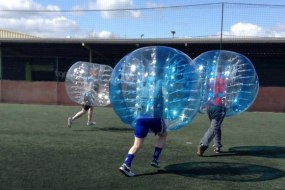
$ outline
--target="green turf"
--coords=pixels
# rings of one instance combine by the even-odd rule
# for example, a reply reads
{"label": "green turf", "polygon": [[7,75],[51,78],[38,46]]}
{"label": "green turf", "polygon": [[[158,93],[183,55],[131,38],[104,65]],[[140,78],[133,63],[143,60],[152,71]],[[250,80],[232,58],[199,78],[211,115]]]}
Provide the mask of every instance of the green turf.
{"label": "green turf", "polygon": [[161,155],[160,162],[162,166],[161,170],[157,170],[149,166],[153,150],[154,135],[150,134],[147,138],[143,148],[136,156],[133,163],[133,171],[138,175],[132,178],[128,178],[122,175],[118,170],[123,161],[128,150],[133,142],[133,132],[122,124],[111,108],[96,108],[94,115],[97,124],[95,128],[91,129],[86,126],[86,116],[74,122],[71,129],[65,127],[67,118],[79,110],[80,106],[55,106],[8,104],[0,104],[0,190],[26,190],[30,189],[39,190],[43,189],[68,190],[76,189],[83,190],[115,189],[120,190],[133,189],[137,190],[144,189],[172,189],[206,189],[266,189],[285,189],[285,113],[277,113],[246,112],[234,117],[226,118],[223,125],[223,146],[224,153],[217,155],[211,149],[207,150],[204,157],[196,157],[196,148],[201,137],[208,127],[208,121],[205,115],[197,115],[190,125],[178,131],[169,133],[166,146]]}

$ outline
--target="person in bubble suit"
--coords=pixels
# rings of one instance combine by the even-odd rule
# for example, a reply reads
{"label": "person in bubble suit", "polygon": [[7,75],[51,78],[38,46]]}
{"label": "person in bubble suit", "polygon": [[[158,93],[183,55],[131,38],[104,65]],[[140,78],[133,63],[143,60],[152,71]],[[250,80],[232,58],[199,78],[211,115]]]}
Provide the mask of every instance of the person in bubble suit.
{"label": "person in bubble suit", "polygon": [[97,123],[94,121],[92,121],[94,106],[93,107],[94,99],[94,92],[95,94],[98,90],[98,80],[97,76],[96,71],[90,71],[90,76],[84,77],[84,89],[87,91],[83,93],[83,102],[81,110],[78,112],[72,117],[68,117],[67,125],[70,129],[74,120],[75,120],[87,113],[87,123],[86,125],[91,127]]}
{"label": "person in bubble suit", "polygon": [[[119,169],[122,173],[128,177],[136,176],[131,170],[131,165],[136,153],[140,150],[149,132],[153,132],[157,137],[155,144],[154,152],[152,158],[150,165],[156,168],[160,168],[158,160],[165,144],[167,135],[166,126],[164,121],[162,117],[164,99],[163,98],[163,86],[161,80],[153,79],[150,76],[144,84],[141,93],[143,97],[141,102],[137,109],[139,113],[136,122],[134,132],[134,142],[131,148],[130,148],[122,166]],[[153,96],[155,98],[149,98],[152,97],[151,92],[150,86],[154,87]],[[151,110],[153,110],[153,114],[148,114]],[[150,85],[145,85],[148,83],[153,83]]]}
{"label": "person in bubble suit", "polygon": [[213,139],[214,147],[214,151],[219,154],[222,146],[221,141],[222,134],[221,127],[223,121],[226,114],[226,109],[225,105],[226,101],[226,97],[224,96],[225,84],[225,77],[223,73],[217,73],[216,76],[214,87],[214,97],[212,101],[207,105],[207,114],[210,121],[210,126],[203,136],[198,147],[198,149],[197,153],[199,156],[203,156],[204,152],[208,149],[209,145]]}

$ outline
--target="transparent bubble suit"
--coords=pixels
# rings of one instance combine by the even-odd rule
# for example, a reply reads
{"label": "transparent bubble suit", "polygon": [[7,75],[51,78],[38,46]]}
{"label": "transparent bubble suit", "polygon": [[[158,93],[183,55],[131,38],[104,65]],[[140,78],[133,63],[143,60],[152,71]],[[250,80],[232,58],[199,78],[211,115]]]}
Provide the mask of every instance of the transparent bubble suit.
{"label": "transparent bubble suit", "polygon": [[197,66],[199,71],[202,82],[202,93],[201,104],[199,110],[200,112],[204,113],[206,109],[209,104],[213,104],[217,99],[225,98],[225,105],[227,109],[226,116],[233,116],[245,111],[251,106],[255,99],[258,93],[259,86],[259,82],[257,74],[254,67],[252,63],[248,58],[241,54],[235,52],[223,50],[211,50],[203,53],[197,57],[193,61]]}
{"label": "transparent bubble suit", "polygon": [[200,100],[200,81],[199,74],[192,60],[187,55],[180,51],[175,49],[163,46],[152,46],[140,48],[130,53],[120,60],[114,69],[111,77],[110,86],[110,98],[112,106],[115,112],[125,124],[131,127],[135,127],[135,122],[137,118],[145,117],[150,118],[160,118],[164,120],[168,131],[174,131],[183,127],[189,124],[198,111]]}
{"label": "transparent bubble suit", "polygon": [[73,102],[83,105],[83,104],[93,106],[106,106],[110,104],[109,93],[109,84],[113,68],[107,65],[78,61],[71,66],[68,71],[66,76],[65,83],[66,90],[69,97]]}

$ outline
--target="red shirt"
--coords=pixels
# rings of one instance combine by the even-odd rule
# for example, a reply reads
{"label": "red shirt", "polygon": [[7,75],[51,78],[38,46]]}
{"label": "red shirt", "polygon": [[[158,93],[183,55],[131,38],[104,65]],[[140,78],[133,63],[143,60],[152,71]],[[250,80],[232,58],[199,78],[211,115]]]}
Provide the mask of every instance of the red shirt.
{"label": "red shirt", "polygon": [[214,105],[218,105],[223,106],[222,99],[224,97],[225,83],[225,78],[224,74],[218,73],[217,72],[216,78],[214,84],[214,96],[213,103]]}

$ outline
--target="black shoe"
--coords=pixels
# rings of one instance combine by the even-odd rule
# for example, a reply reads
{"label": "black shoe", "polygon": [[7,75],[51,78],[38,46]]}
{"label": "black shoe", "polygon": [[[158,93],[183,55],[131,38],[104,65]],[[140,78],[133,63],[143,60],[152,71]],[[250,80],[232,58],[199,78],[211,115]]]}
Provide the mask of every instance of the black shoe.
{"label": "black shoe", "polygon": [[123,164],[119,169],[122,173],[128,177],[132,177],[136,175],[131,171],[130,167],[129,167],[125,164]]}
{"label": "black shoe", "polygon": [[156,168],[160,168],[159,162],[156,160],[152,160],[151,165],[152,166]]}

